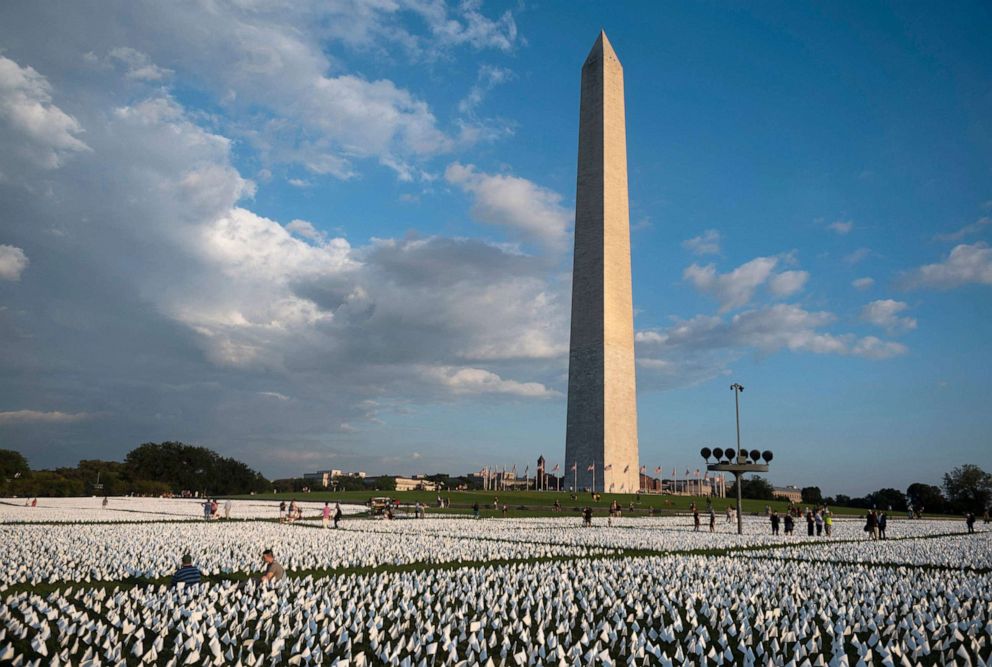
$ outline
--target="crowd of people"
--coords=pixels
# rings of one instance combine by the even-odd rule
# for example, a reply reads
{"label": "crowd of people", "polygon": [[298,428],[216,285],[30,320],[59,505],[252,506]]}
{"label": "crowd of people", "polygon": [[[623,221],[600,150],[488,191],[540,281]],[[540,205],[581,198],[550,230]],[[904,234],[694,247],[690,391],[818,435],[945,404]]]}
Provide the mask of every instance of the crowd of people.
{"label": "crowd of people", "polygon": [[772,535],[795,535],[795,524],[805,518],[807,537],[822,536],[831,537],[834,519],[832,512],[824,505],[818,507],[801,509],[796,506],[791,507],[781,515],[776,511],[766,506],[766,513],[770,521]]}
{"label": "crowd of people", "polygon": [[[206,499],[203,504],[203,514],[205,520],[217,520],[221,518],[221,507],[216,499]],[[228,498],[223,505],[223,519],[230,519],[232,507],[232,501]]]}

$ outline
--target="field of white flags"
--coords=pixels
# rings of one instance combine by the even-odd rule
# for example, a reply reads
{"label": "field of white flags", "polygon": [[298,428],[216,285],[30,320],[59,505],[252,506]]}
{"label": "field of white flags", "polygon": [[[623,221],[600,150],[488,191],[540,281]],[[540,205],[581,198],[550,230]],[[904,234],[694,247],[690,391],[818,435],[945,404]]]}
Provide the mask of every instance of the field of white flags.
{"label": "field of white flags", "polygon": [[[102,497],[83,497],[79,498],[37,498],[37,506],[30,506],[33,499],[15,498],[0,498],[0,523],[97,522],[181,521],[202,520],[204,515],[204,499],[184,498],[109,497],[104,507]],[[278,503],[263,500],[231,500],[230,519],[278,519]],[[324,503],[300,501],[300,505],[306,517],[318,516]],[[342,505],[342,510],[346,515],[366,511],[364,507],[352,505]],[[224,505],[227,501],[220,501],[219,515],[224,517]]]}
{"label": "field of white flags", "polygon": [[[866,541],[860,519],[837,520],[833,537],[771,536],[766,518],[747,518],[743,537],[721,519],[715,532],[695,532],[686,517],[596,520],[590,529],[572,517],[531,519],[412,518],[389,521],[350,516],[334,531],[313,520],[323,503],[310,503],[302,523],[280,525],[276,505],[260,499],[239,507],[241,521],[176,521],[185,501],[111,499],[109,509],[93,508],[98,498],[38,502],[47,515],[38,526],[13,517],[0,531],[7,566],[0,576],[0,664],[29,665],[467,665],[986,665],[992,657],[992,531],[966,535],[963,521],[891,520],[886,541]],[[206,575],[202,584],[172,588],[166,582],[185,552]],[[142,512],[145,519],[78,523],[75,510]],[[289,573],[281,583],[263,584],[257,580],[268,547]]]}

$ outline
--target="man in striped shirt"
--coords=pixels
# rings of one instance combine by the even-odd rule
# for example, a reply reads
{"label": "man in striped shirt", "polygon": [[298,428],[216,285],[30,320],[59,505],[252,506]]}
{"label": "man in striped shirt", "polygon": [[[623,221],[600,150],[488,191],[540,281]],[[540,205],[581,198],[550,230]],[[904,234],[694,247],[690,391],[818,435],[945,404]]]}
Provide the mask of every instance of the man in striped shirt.
{"label": "man in striped shirt", "polygon": [[173,587],[180,583],[191,585],[200,583],[201,579],[201,573],[199,569],[192,564],[192,557],[188,554],[182,555],[182,563],[180,568],[172,575],[170,586]]}

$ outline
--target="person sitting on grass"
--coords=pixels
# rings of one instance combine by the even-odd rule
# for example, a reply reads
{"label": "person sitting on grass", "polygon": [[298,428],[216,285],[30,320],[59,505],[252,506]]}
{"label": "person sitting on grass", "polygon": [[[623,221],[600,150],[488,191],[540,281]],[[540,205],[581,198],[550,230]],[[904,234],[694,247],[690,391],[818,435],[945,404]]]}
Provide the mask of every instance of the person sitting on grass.
{"label": "person sitting on grass", "polygon": [[260,578],[261,582],[275,583],[284,579],[286,575],[283,566],[277,562],[271,549],[265,549],[263,552],[263,560],[266,564],[266,568]]}
{"label": "person sitting on grass", "polygon": [[181,565],[172,576],[170,583],[170,587],[175,587],[179,584],[193,585],[201,582],[202,575],[199,569],[192,564],[192,557],[188,554],[184,554],[181,559]]}

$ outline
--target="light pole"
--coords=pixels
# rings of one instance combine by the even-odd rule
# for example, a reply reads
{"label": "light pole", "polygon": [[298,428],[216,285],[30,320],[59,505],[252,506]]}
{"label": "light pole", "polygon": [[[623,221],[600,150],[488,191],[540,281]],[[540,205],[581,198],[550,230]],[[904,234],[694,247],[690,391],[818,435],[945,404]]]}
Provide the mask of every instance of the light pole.
{"label": "light pole", "polygon": [[[738,534],[743,534],[742,513],[742,477],[745,472],[768,472],[768,464],[773,458],[773,453],[767,450],[763,452],[752,450],[748,452],[740,447],[739,395],[745,388],[738,383],[734,383],[729,388],[735,392],[735,407],[737,446],[735,450],[724,450],[720,448],[711,449],[707,447],[702,448],[700,454],[707,462],[708,471],[729,472],[734,475],[737,499],[737,524]],[[710,465],[709,460],[712,455],[717,459],[716,463]],[[758,463],[760,458],[765,463]]]}

